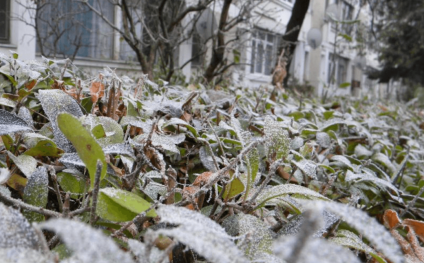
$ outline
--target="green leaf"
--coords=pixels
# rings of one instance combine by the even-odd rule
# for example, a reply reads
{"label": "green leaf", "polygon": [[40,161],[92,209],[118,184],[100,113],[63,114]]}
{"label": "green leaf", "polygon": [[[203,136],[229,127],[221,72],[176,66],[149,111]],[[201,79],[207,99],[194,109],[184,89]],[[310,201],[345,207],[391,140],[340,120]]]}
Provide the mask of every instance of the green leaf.
{"label": "green leaf", "polygon": [[[26,203],[39,207],[45,208],[47,204],[48,199],[48,176],[47,171],[45,167],[41,166],[36,169],[34,173],[32,173],[28,180],[24,190],[23,199]],[[44,221],[44,215],[35,212],[29,211],[24,211],[23,215],[24,214],[30,222],[39,222]]]}
{"label": "green leaf", "polygon": [[366,253],[370,255],[380,263],[387,263],[387,261],[385,260],[377,254],[378,253],[366,244],[355,234],[354,233],[347,230],[339,230],[337,233],[337,237],[330,239],[333,242],[339,245],[341,245],[345,247],[352,248]]}
{"label": "green leaf", "polygon": [[76,149],[79,156],[86,166],[89,172],[91,183],[91,189],[94,185],[95,176],[96,170],[97,160],[99,160],[103,163],[101,174],[101,179],[105,178],[107,166],[105,159],[105,156],[102,149],[95,139],[91,135],[82,125],[80,121],[72,115],[67,113],[60,113],[57,118],[58,125],[60,129],[67,139],[72,142],[72,143]]}
{"label": "green leaf", "polygon": [[341,83],[339,86],[339,88],[346,88],[350,86],[352,84],[349,82],[343,82],[345,83]]}
{"label": "green leaf", "polygon": [[234,178],[231,182],[226,185],[225,191],[223,195],[224,200],[228,200],[236,196],[244,191],[245,187],[244,185],[239,178]]}
{"label": "green leaf", "polygon": [[32,173],[36,171],[37,163],[37,162],[33,157],[26,155],[21,155],[17,157],[12,154],[11,152],[7,151],[7,153],[10,159],[12,159],[15,164],[28,179],[30,177]]}
{"label": "green leaf", "polygon": [[320,199],[329,201],[329,199],[322,195],[308,188],[302,186],[291,184],[286,184],[282,185],[274,186],[263,191],[257,198],[257,203],[261,205],[258,206],[261,207],[266,204],[266,202],[273,199],[278,197],[287,195],[292,194],[300,195],[308,198],[315,199]]}
{"label": "green leaf", "polygon": [[62,172],[57,174],[57,178],[58,182],[61,187],[65,192],[69,192],[72,194],[81,194],[85,193],[86,187],[86,182],[82,176],[76,175],[70,173],[64,172]]}
{"label": "green leaf", "polygon": [[96,125],[91,131],[91,132],[96,139],[98,139],[106,137],[106,134],[104,129],[102,125],[100,124]]}
{"label": "green leaf", "polygon": [[[140,213],[150,208],[151,204],[139,196],[133,193],[126,191],[118,189],[112,188],[105,188],[100,190],[99,195],[98,203],[96,212],[101,218],[112,221],[122,222],[131,220]],[[147,213],[147,217],[156,217],[156,211],[152,210]]]}
{"label": "green leaf", "polygon": [[[86,115],[80,118],[82,125],[96,137],[96,141],[103,147],[114,144],[122,143],[123,141],[124,135],[122,127],[114,120],[112,118],[101,116],[99,117],[91,115]],[[101,128],[97,126],[102,125],[104,136],[101,136],[102,134]],[[93,134],[93,130],[97,134]]]}
{"label": "green leaf", "polygon": [[17,83],[13,77],[7,73],[1,70],[0,69],[0,73],[7,77],[14,87],[18,86],[17,85]]}
{"label": "green leaf", "polygon": [[14,52],[10,52],[12,53],[12,57],[15,59],[18,59],[19,56],[18,53]]}
{"label": "green leaf", "polygon": [[165,127],[171,125],[182,125],[186,127],[195,137],[198,137],[199,135],[196,129],[183,120],[178,118],[171,118],[170,120],[165,123],[162,127]]}
{"label": "green leaf", "polygon": [[7,150],[11,151],[11,147],[12,147],[14,142],[13,138],[9,135],[5,134],[7,135],[2,135],[1,138],[4,145]]}
{"label": "green leaf", "polygon": [[58,157],[65,152],[61,149],[57,148],[57,145],[51,139],[39,134],[33,133],[27,133],[23,135],[23,141],[28,148],[30,148],[23,154],[27,155],[37,157],[43,156]]}
{"label": "green leaf", "polygon": [[340,32],[339,36],[343,38],[349,42],[353,42],[351,41],[353,40],[351,36],[346,34],[341,34]]}
{"label": "green leaf", "polygon": [[241,55],[239,50],[235,49],[233,49],[234,61],[234,62],[238,64],[239,62],[240,64],[240,55]]}

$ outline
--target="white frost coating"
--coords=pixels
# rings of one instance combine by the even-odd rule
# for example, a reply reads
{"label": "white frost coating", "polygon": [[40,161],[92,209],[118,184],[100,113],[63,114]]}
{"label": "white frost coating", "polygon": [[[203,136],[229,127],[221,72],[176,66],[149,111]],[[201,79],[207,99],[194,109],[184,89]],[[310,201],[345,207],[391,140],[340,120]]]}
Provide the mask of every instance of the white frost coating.
{"label": "white frost coating", "polygon": [[[302,215],[298,215],[293,218],[291,218],[289,223],[285,224],[282,228],[278,233],[279,237],[281,235],[292,235],[298,233],[301,228],[305,220],[303,216]],[[322,213],[322,217],[324,225],[317,231],[313,234],[313,237],[322,237],[324,233],[326,233],[328,229],[336,223],[340,218],[335,215],[324,210]]]}
{"label": "white frost coating", "polygon": [[317,201],[309,201],[305,203],[305,208],[313,210],[319,209],[320,210],[326,210],[335,214],[341,217],[341,219],[356,229],[374,245],[386,257],[394,263],[400,263],[405,261],[399,245],[397,242],[386,229],[373,218],[369,217],[366,213],[360,210],[341,203]]}
{"label": "white frost coating", "polygon": [[0,201],[0,248],[13,248],[15,247],[20,248],[39,249],[38,241],[38,237],[34,230],[30,225],[26,218],[19,212],[13,208],[7,207],[2,203]]}
{"label": "white frost coating", "polygon": [[286,262],[282,259],[272,254],[266,253],[258,253],[255,258],[250,262],[254,263],[284,263]]}
{"label": "white frost coating", "polygon": [[143,105],[143,110],[146,110],[148,115],[152,115],[155,113],[161,112],[165,114],[169,114],[173,117],[175,117],[180,118],[183,113],[182,108],[183,104],[184,103],[171,100],[170,100],[164,96],[154,95],[153,100],[150,97],[150,100],[141,102]]}
{"label": "white frost coating", "polygon": [[216,170],[215,164],[214,163],[213,158],[209,150],[206,146],[202,146],[199,151],[199,157],[201,162],[206,169],[210,171],[215,172]]}
{"label": "white frost coating", "polygon": [[0,185],[0,194],[4,196],[11,197],[11,193],[10,191],[6,186]]}
{"label": "white frost coating", "polygon": [[304,142],[302,138],[298,136],[296,137],[292,140],[291,140],[290,144],[290,148],[294,150],[297,150],[304,145]]}
{"label": "white frost coating", "polygon": [[[165,150],[175,153],[179,154],[180,152],[176,145],[184,141],[185,139],[185,134],[171,135],[159,135],[153,132],[151,140],[153,146],[160,147]],[[138,143],[139,143],[148,139],[149,134],[142,134],[134,138],[134,141]]]}
{"label": "white frost coating", "polygon": [[[360,263],[360,261],[354,253],[343,247],[327,241],[323,239],[315,238],[309,238],[306,243],[302,244],[302,249],[299,256],[296,261],[298,263],[309,263],[313,262],[326,263]],[[274,244],[273,250],[275,254],[281,257],[286,259],[290,257],[293,248],[298,241],[298,236],[291,236],[278,239]]]}
{"label": "white frost coating", "polygon": [[358,158],[365,157],[372,157],[370,156],[374,153],[373,152],[369,150],[360,144],[358,144],[355,148],[354,153]]}
{"label": "white frost coating", "polygon": [[153,121],[150,119],[143,121],[139,118],[131,116],[124,116],[120,122],[120,125],[123,126],[129,125],[140,128],[144,131],[142,132],[149,134],[153,126]]}
{"label": "white frost coating", "polygon": [[104,155],[105,154],[113,154],[126,155],[135,159],[136,157],[135,158],[134,152],[132,148],[129,144],[125,143],[121,143],[119,144],[115,144],[109,145],[103,148]]}
{"label": "white frost coating", "polygon": [[11,175],[10,171],[6,168],[0,168],[0,185],[6,183],[11,176]]}
{"label": "white frost coating", "polygon": [[160,222],[162,222],[179,225],[183,225],[190,226],[196,224],[204,227],[206,231],[210,231],[221,237],[225,239],[229,239],[230,238],[223,228],[218,224],[214,221],[200,213],[192,211],[186,208],[173,206],[169,205],[162,205],[156,210],[157,214],[161,217]]}
{"label": "white frost coating", "polygon": [[[45,136],[38,133],[25,133],[23,136],[23,141],[25,145],[29,148],[32,148],[36,146],[38,142],[43,141],[48,141],[53,143],[53,141],[49,138]],[[54,144],[55,146],[55,143]]]}
{"label": "white frost coating", "polygon": [[264,190],[257,198],[257,203],[261,204],[273,198],[274,198],[285,195],[294,194],[298,194],[303,195],[310,198],[316,198],[325,200],[329,200],[329,199],[314,191],[308,188],[301,186],[293,184],[285,184],[283,185],[278,185]]}
{"label": "white frost coating", "polygon": [[23,131],[33,131],[31,127],[29,126],[25,120],[9,112],[2,109],[0,109],[0,135],[12,134],[13,133]]}
{"label": "white frost coating", "polygon": [[33,121],[31,113],[25,106],[21,106],[18,113],[18,116],[24,120],[31,128],[34,128],[33,123]]}
{"label": "white frost coating", "polygon": [[[141,189],[142,192],[149,196],[152,200],[156,200],[158,199],[158,195],[162,196],[166,195],[167,191],[167,187],[162,184],[157,183],[153,181],[151,182],[149,182],[145,188],[143,184],[143,186]],[[160,176],[160,173],[159,174]]]}
{"label": "white frost coating", "polygon": [[12,154],[11,152],[7,151],[7,153],[10,159],[14,160],[13,161],[16,165],[27,178],[30,178],[32,174],[36,169],[37,163],[36,159],[31,156],[27,155],[23,155],[23,154],[17,157]]}
{"label": "white frost coating", "polygon": [[1,248],[0,249],[0,258],[2,263],[35,263],[33,262],[42,263],[54,263],[55,261],[53,260],[54,256],[35,250],[27,248],[14,247],[14,248],[5,249]]}
{"label": "white frost coating", "polygon": [[90,114],[89,115],[85,115],[80,118],[83,126],[92,134],[92,129],[98,125],[101,125],[105,131],[106,137],[96,139],[102,148],[108,145],[122,143],[123,141],[124,135],[122,127],[114,120],[111,118],[102,116],[98,117],[94,115]]}
{"label": "white frost coating", "polygon": [[[160,260],[164,253],[164,252],[160,251],[158,248],[154,247],[151,249],[149,258],[148,260],[145,258],[146,248],[145,244],[133,239],[129,239],[128,241],[128,245],[129,249],[137,258],[137,263],[156,263]],[[166,263],[170,262],[169,261],[169,258],[165,256],[165,260],[160,262]]]}
{"label": "white frost coating", "polygon": [[372,156],[372,160],[373,160],[383,165],[388,169],[390,170],[392,176],[397,172],[397,168],[396,168],[395,164],[392,163],[387,155],[381,153],[377,153]]}
{"label": "white frost coating", "polygon": [[279,154],[283,157],[287,156],[289,152],[290,142],[285,131],[284,132],[282,123],[278,122],[274,120],[270,116],[266,116],[264,122],[265,122],[264,127],[266,152],[269,154],[271,150],[272,151],[276,152],[278,157]]}
{"label": "white frost coating", "polygon": [[84,263],[98,262],[107,263],[134,263],[129,254],[122,251],[111,238],[107,237],[99,230],[94,229],[83,223],[67,219],[54,219],[46,222],[41,225],[42,228],[56,233],[69,249],[73,251],[72,260]]}
{"label": "white frost coating", "polygon": [[229,238],[224,238],[213,231],[209,229],[207,225],[196,224],[190,225],[184,225],[171,229],[161,229],[156,231],[157,234],[160,234],[173,237],[173,238],[191,248],[210,262],[217,263],[245,263],[249,261],[244,257],[243,254]]}
{"label": "white frost coating", "polygon": [[331,144],[331,139],[329,135],[327,133],[323,132],[318,132],[316,135],[316,140],[319,145],[324,148],[329,148]]}
{"label": "white frost coating", "polygon": [[367,245],[355,234],[347,230],[339,230],[337,233],[337,237],[335,237],[329,240],[339,245],[356,249],[358,249],[370,254],[377,254],[377,252]]}
{"label": "white frost coating", "polygon": [[85,165],[83,161],[80,158],[77,153],[66,153],[62,155],[62,156],[59,160],[59,162],[63,163],[67,168],[74,168],[81,167],[85,167]]}
{"label": "white frost coating", "polygon": [[239,235],[244,235],[246,239],[244,242],[246,243],[245,252],[246,256],[251,259],[255,258],[257,254],[262,254],[267,253],[271,254],[272,238],[269,226],[257,218],[251,215],[241,213],[237,218],[238,227],[238,231]]}
{"label": "white frost coating", "polygon": [[317,178],[317,164],[312,161],[304,159],[298,162],[297,162],[293,160],[291,162],[296,165],[299,170],[309,177],[315,179]]}
{"label": "white frost coating", "polygon": [[357,180],[356,183],[367,181],[373,182],[375,184],[380,188],[387,187],[394,191],[394,192],[398,194],[398,190],[392,183],[371,175],[367,174],[356,174],[348,170],[345,177],[345,180],[349,182],[350,181]]}
{"label": "white frost coating", "polygon": [[353,168],[352,164],[349,159],[348,160],[345,156],[339,155],[333,155],[330,160],[333,161],[342,163],[343,165],[355,171],[354,166]]}
{"label": "white frost coating", "polygon": [[66,152],[76,152],[72,144],[63,134],[60,130],[57,124],[57,117],[60,113],[65,112],[73,115],[77,117],[84,116],[79,106],[75,100],[70,96],[61,90],[56,89],[54,90],[39,90],[39,93],[37,97],[40,101],[43,108],[52,125],[54,135],[54,139],[58,146]]}

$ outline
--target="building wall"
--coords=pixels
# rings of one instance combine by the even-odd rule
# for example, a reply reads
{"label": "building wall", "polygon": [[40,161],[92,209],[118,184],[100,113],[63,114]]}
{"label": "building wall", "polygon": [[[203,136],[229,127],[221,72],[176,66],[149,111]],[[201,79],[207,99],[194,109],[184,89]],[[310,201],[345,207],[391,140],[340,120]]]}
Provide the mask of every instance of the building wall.
{"label": "building wall", "polygon": [[[311,0],[310,5],[300,32],[297,47],[294,54],[290,71],[297,83],[309,83],[316,88],[316,94],[322,95],[324,89],[329,87],[328,79],[331,73],[328,65],[332,62],[331,58],[334,51],[335,30],[330,21],[326,16],[326,1],[330,4],[336,0]],[[291,15],[294,0],[263,0],[252,10],[250,23],[242,23],[228,33],[227,38],[233,38],[239,30],[244,30],[240,43],[233,43],[230,47],[227,58],[232,62],[233,57],[231,49],[237,49],[240,53],[240,66],[233,67],[229,72],[228,76],[235,84],[255,88],[262,86],[270,86],[271,74],[259,73],[254,66],[252,53],[254,49],[253,42],[256,30],[260,30],[276,37],[285,33],[287,24]],[[21,59],[28,60],[39,58],[36,49],[35,33],[32,27],[17,19],[11,19],[11,35],[9,43],[0,43],[0,52],[8,54],[10,50],[18,53]],[[119,60],[120,56],[122,41],[119,34],[115,32],[113,44],[113,59],[77,58],[73,63],[79,67],[86,68],[92,73],[96,73],[106,66],[126,74],[135,76],[140,74],[140,68],[136,61],[131,62]],[[346,82],[354,80],[361,86],[355,91],[350,87],[343,89],[335,89],[336,94],[342,95],[363,93],[362,88],[372,89],[370,83],[363,74],[362,70],[353,63],[358,51],[349,49],[349,45],[340,44],[336,53],[346,64]],[[187,81],[198,71],[191,63],[186,63],[192,56],[193,39],[188,39],[177,48],[178,54],[177,64],[186,66],[181,70]],[[312,49],[307,42],[307,34],[311,28],[318,28],[322,33],[322,43],[318,48]],[[12,17],[24,14],[24,18],[30,20],[29,14],[25,15],[24,8],[14,0],[10,0]],[[238,14],[241,1],[235,1],[230,10],[230,16],[234,17]],[[368,64],[374,67],[378,67],[375,53],[367,53]],[[366,21],[369,17],[369,11],[363,7],[359,18]],[[121,24],[120,10],[116,7],[114,23]],[[348,1],[353,3],[354,9],[352,13],[356,14],[359,9],[358,1]],[[273,46],[273,56],[274,62],[277,56],[276,51],[277,41]],[[187,26],[191,21],[192,17],[188,16],[183,23]],[[219,22],[219,13],[215,13],[216,19]],[[216,10],[220,10],[218,0]],[[210,48],[205,60],[210,56]],[[26,2],[32,0],[18,0]],[[271,69],[275,66],[271,64]]]}

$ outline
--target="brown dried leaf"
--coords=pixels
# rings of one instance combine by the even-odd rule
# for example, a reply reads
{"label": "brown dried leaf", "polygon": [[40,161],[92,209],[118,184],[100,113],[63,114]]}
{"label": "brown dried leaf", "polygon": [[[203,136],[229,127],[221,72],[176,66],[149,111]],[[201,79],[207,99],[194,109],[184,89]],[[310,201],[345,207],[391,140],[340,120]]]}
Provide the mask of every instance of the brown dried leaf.
{"label": "brown dried leaf", "polygon": [[92,102],[95,103],[101,98],[104,96],[105,88],[104,84],[100,82],[93,82],[90,88],[90,93]]}
{"label": "brown dried leaf", "polygon": [[403,221],[403,225],[405,225],[411,227],[419,238],[422,240],[424,240],[424,222],[422,221],[415,220],[411,219],[404,219]]}
{"label": "brown dried leaf", "polygon": [[396,228],[401,224],[401,220],[400,220],[396,211],[389,209],[384,212],[383,219],[384,225],[391,230]]}

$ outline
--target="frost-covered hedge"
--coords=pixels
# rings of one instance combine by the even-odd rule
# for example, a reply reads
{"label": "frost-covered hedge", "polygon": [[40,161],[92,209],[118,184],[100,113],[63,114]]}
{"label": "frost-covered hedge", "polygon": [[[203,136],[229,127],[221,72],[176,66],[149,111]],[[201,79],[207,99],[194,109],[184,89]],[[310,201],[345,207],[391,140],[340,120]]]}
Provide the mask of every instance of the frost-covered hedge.
{"label": "frost-covered hedge", "polygon": [[369,259],[379,262],[419,262],[424,260],[420,241],[424,234],[423,211],[422,144],[423,113],[409,105],[337,98],[325,106],[316,99],[298,99],[290,94],[280,94],[274,101],[266,89],[251,90],[241,87],[217,87],[209,89],[198,83],[185,87],[153,83],[143,76],[135,80],[106,69],[97,76],[81,79],[71,63],[46,59],[36,62],[23,62],[15,54],[10,57],[1,56],[0,105],[0,258],[5,262],[129,262],[363,262]]}

